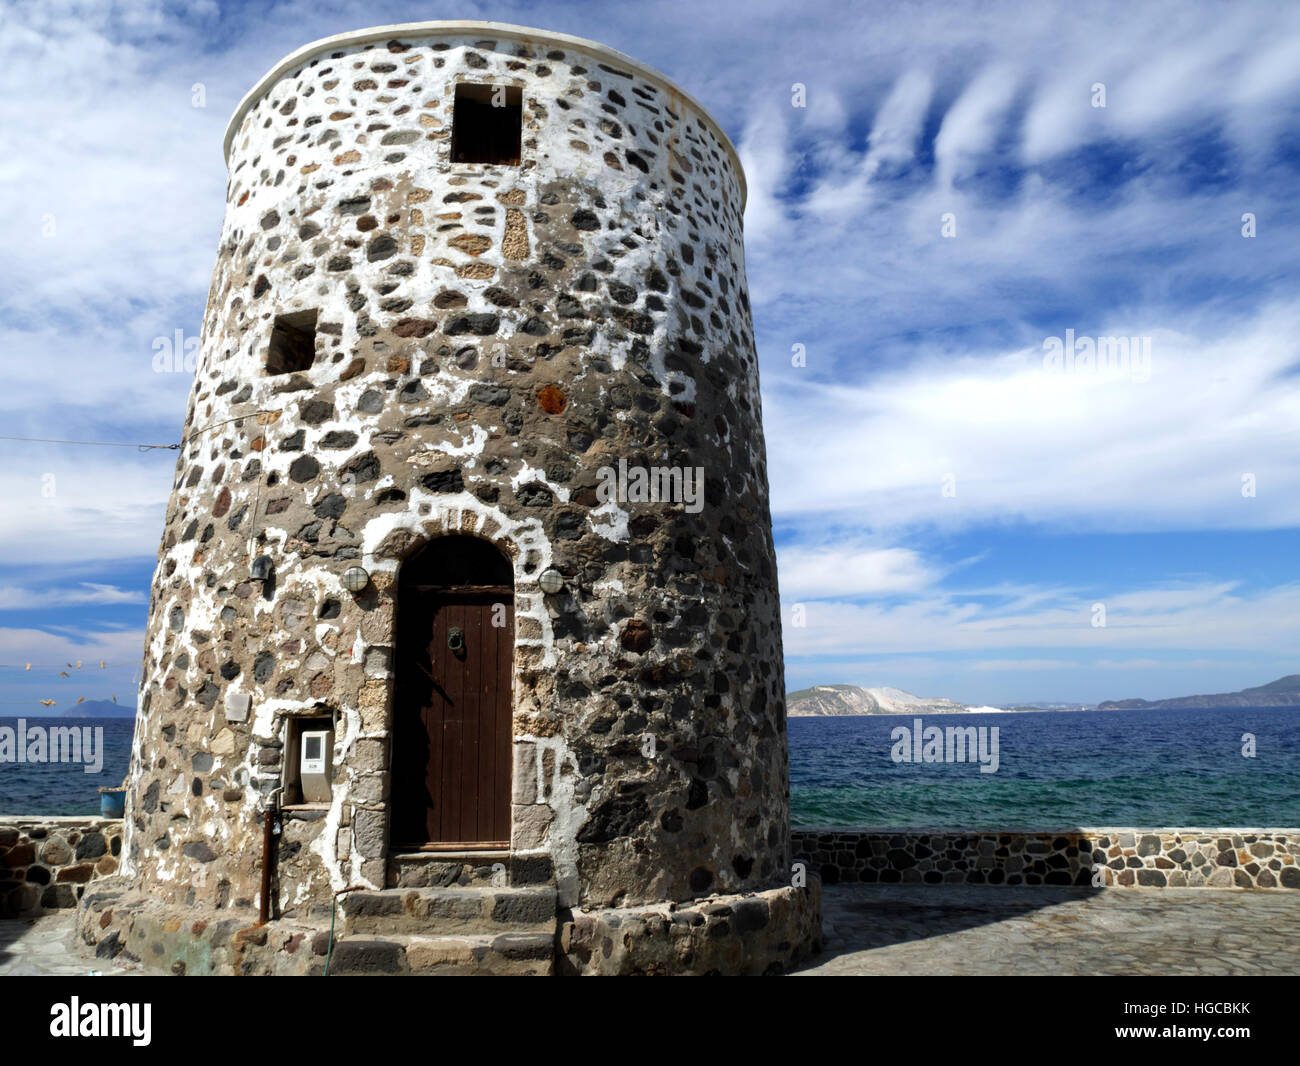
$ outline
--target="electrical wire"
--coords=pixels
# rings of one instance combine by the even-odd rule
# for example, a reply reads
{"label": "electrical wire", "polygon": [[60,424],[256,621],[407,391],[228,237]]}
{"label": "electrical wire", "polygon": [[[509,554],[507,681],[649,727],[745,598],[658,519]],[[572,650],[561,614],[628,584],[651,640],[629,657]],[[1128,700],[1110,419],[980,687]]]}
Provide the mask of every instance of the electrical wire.
{"label": "electrical wire", "polygon": [[125,442],[80,441],[76,440],[0,435],[0,440],[47,443],[67,444],[85,446],[133,447],[139,451],[162,450],[179,450],[181,444],[158,445],[154,444],[137,444]]}
{"label": "electrical wire", "polygon": [[[52,670],[59,671],[81,669],[95,669],[97,665],[92,661],[85,667],[78,667],[71,663],[57,664],[35,664],[31,663],[15,664],[0,664],[0,670],[9,669],[36,672],[34,671]],[[102,670],[115,669],[133,669],[136,664],[117,664],[102,662],[97,668]]]}
{"label": "electrical wire", "polygon": [[83,446],[132,447],[140,451],[161,450],[178,450],[197,437],[213,429],[271,412],[264,410],[260,410],[230,418],[221,422],[211,424],[192,432],[179,443],[163,445],[142,443],[90,441],[5,435],[0,435],[0,440],[27,442],[64,444]]}

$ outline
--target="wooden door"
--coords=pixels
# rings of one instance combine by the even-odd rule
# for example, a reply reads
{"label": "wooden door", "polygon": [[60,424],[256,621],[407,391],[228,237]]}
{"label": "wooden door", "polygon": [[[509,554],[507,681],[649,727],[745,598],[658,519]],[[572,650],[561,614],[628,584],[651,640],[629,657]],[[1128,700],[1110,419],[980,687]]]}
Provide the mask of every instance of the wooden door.
{"label": "wooden door", "polygon": [[404,582],[401,591],[394,725],[392,841],[399,848],[447,845],[508,846],[510,832],[513,635],[513,596],[509,587],[452,587]]}

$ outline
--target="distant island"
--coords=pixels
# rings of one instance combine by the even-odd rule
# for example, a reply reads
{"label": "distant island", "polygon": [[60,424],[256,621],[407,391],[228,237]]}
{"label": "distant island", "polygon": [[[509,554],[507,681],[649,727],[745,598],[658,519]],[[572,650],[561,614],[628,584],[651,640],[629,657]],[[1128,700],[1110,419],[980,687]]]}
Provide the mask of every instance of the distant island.
{"label": "distant island", "polygon": [[17,711],[6,711],[1,717],[16,717],[37,718],[41,717],[64,718],[84,718],[129,719],[134,718],[136,711],[134,703],[127,705],[115,703],[111,700],[86,700],[78,704],[71,704],[61,707],[45,708],[36,703],[31,710]]}
{"label": "distant island", "polygon": [[930,699],[916,696],[899,689],[887,687],[867,688],[849,685],[823,685],[787,693],[787,714],[792,717],[833,716],[922,713],[928,714],[965,712],[966,707],[947,699]]}
{"label": "distant island", "polygon": [[1170,709],[1200,709],[1234,707],[1300,707],[1300,673],[1284,677],[1270,683],[1232,693],[1204,694],[1151,701],[1142,699],[1105,701],[1095,705],[1055,702],[1021,703],[1005,707],[971,706],[946,698],[920,697],[893,687],[865,687],[845,684],[819,685],[787,693],[787,712],[789,717],[811,717],[999,712]]}
{"label": "distant island", "polygon": [[791,717],[845,716],[1039,711],[1048,710],[1080,710],[1082,705],[1070,703],[1041,703],[999,707],[966,705],[949,699],[920,697],[893,687],[866,687],[839,684],[815,686],[787,693],[787,713]]}
{"label": "distant island", "polygon": [[1166,709],[1197,709],[1231,707],[1279,707],[1300,706],[1300,674],[1288,675],[1270,683],[1232,693],[1205,694],[1151,701],[1140,699],[1129,699],[1117,701],[1105,701],[1097,705],[1099,710]]}

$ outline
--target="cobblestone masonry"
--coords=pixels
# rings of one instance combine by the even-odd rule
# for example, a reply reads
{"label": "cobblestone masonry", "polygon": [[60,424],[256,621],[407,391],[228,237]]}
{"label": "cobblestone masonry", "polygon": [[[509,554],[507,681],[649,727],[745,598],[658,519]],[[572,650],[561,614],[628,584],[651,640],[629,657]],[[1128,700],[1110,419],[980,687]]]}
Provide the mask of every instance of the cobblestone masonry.
{"label": "cobblestone masonry", "polygon": [[1300,889],[1300,829],[1081,829],[1017,832],[931,830],[901,831],[802,827],[791,831],[794,856],[808,860],[825,883],[898,883],[1020,885],[1094,885],[1094,869],[1099,870],[1105,887],[1198,887],[1261,889]]}
{"label": "cobblestone masonry", "polygon": [[573,911],[563,919],[556,935],[536,938],[505,934],[490,939],[380,935],[331,941],[328,918],[314,921],[283,920],[259,927],[248,912],[196,910],[184,914],[154,901],[139,904],[114,886],[114,878],[95,885],[84,895],[80,938],[101,958],[136,962],[174,974],[321,975],[329,956],[331,974],[418,975],[495,974],[508,975],[645,975],[776,974],[808,960],[821,950],[821,890],[814,877],[806,890],[775,889],[743,896],[716,897],[683,903]]}
{"label": "cobblestone masonry", "polygon": [[[755,353],[742,247],[743,176],[732,146],[707,113],[658,74],[590,41],[490,24],[422,24],[348,35],[296,52],[244,100],[228,131],[228,205],[152,594],[127,809],[124,873],[152,899],[181,907],[250,907],[258,895],[262,803],[281,786],[288,721],[328,713],[336,719],[333,801],[322,815],[287,822],[277,874],[276,910],[290,917],[346,886],[383,887],[388,839],[396,576],[403,561],[441,534],[466,533],[495,543],[513,562],[515,592],[513,853],[550,859],[562,907],[601,909],[789,887],[788,777],[780,629]],[[452,164],[449,149],[456,83],[516,86],[523,96],[520,166]],[[599,498],[600,469],[628,465],[703,469],[703,506]],[[274,374],[267,355],[277,316],[316,311],[314,363],[302,371]],[[355,564],[370,572],[372,583],[356,597],[340,588],[340,573]],[[265,586],[250,579],[250,560],[266,553],[275,567]],[[537,580],[550,567],[564,577],[561,591],[544,595]]]}
{"label": "cobblestone masonry", "polygon": [[98,818],[46,816],[18,817],[0,817],[0,918],[35,915],[47,910],[76,907],[88,881],[117,871],[122,843],[122,821]]}
{"label": "cobblestone masonry", "polygon": [[791,963],[808,959],[822,950],[821,885],[814,877],[805,891],[775,890],[744,897],[699,901],[693,905],[661,905],[577,913],[559,929],[559,973],[619,976],[676,974],[699,975],[728,974],[765,975],[785,973]]}

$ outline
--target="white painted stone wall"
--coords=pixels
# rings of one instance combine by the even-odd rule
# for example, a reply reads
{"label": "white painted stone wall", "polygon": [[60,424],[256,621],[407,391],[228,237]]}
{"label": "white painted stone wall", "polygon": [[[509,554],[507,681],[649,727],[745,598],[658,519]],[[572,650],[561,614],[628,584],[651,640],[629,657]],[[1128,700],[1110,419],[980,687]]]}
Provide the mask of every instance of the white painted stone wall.
{"label": "white painted stone wall", "polygon": [[[492,541],[513,559],[516,592],[514,852],[550,855],[564,903],[630,903],[772,887],[788,875],[788,803],[780,636],[754,344],[745,284],[741,219],[744,183],[731,145],[696,104],[661,78],[600,47],[531,31],[427,27],[371,40],[357,35],[293,57],[251,95],[231,126],[227,212],[153,593],[126,831],[127,871],[167,899],[222,907],[256,902],[263,802],[280,784],[279,748],[290,716],[336,712],[336,783],[328,812],[285,827],[277,904],[285,911],[320,903],[342,887],[385,883],[395,584],[401,559],[442,532],[468,532]],[[515,85],[523,90],[523,159],[520,167],[450,164],[451,101],[457,81]],[[597,501],[597,471],[621,458],[704,469],[707,505],[697,516],[676,505]],[[318,310],[316,362],[302,375],[268,376],[265,358],[277,315]],[[351,564],[370,571],[373,585],[354,599],[337,581]],[[266,553],[276,563],[273,589],[249,580],[251,559]],[[553,565],[567,578],[560,595],[543,596],[536,579]],[[646,648],[629,636],[631,619],[650,630]],[[638,754],[645,734],[658,737],[656,759]],[[546,411],[545,388],[563,398],[562,411]]]}

